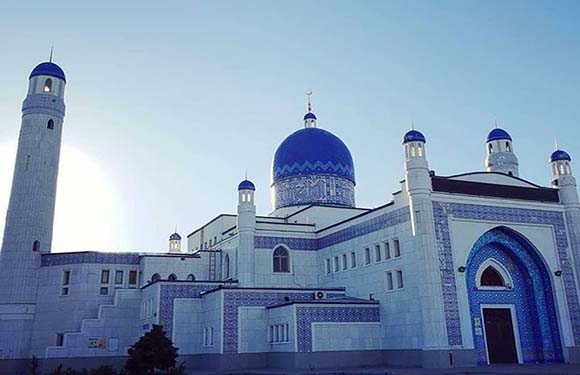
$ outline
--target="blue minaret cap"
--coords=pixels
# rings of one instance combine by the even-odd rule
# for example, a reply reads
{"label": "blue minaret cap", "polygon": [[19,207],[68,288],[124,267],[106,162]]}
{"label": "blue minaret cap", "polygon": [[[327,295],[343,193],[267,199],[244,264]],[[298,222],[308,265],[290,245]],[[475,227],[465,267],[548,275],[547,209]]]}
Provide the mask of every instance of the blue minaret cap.
{"label": "blue minaret cap", "polygon": [[45,76],[49,76],[61,79],[66,82],[66,78],[64,72],[60,67],[54,63],[50,62],[43,62],[35,67],[31,73],[29,79],[35,76],[43,75]]}
{"label": "blue minaret cap", "polygon": [[553,152],[550,157],[550,162],[563,161],[561,160],[567,161],[571,161],[571,157],[570,156],[566,151],[561,150],[557,150]]}
{"label": "blue minaret cap", "polygon": [[317,120],[317,118],[315,114],[311,112],[309,112],[305,114],[304,119],[305,120],[312,119]]}
{"label": "blue minaret cap", "polygon": [[422,133],[414,129],[409,131],[404,135],[402,143],[405,144],[409,142],[421,142],[426,143],[426,139]]}
{"label": "blue minaret cap", "polygon": [[169,240],[180,240],[183,238],[177,233],[178,232],[174,233],[169,237]]}
{"label": "blue minaret cap", "polygon": [[496,140],[512,140],[511,136],[504,130],[500,128],[495,128],[488,134],[486,142],[488,142]]}
{"label": "blue minaret cap", "polygon": [[238,186],[238,190],[250,190],[255,191],[255,185],[250,181],[246,179],[247,180],[242,181]]}

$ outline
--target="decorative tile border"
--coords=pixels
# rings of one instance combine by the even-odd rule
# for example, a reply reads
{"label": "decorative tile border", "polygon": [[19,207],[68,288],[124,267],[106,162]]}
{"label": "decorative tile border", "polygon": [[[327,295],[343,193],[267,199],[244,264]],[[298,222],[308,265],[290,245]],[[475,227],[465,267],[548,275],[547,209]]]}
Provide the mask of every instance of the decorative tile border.
{"label": "decorative tile border", "polygon": [[317,322],[380,322],[380,316],[379,307],[333,307],[317,306],[315,307],[296,307],[296,314],[298,352],[312,352],[312,323]]}
{"label": "decorative tile border", "polygon": [[571,264],[566,251],[568,244],[563,216],[562,212],[540,210],[451,203],[433,201],[433,208],[435,223],[435,232],[439,250],[440,268],[448,341],[449,345],[462,345],[461,329],[459,320],[458,301],[450,237],[449,228],[449,216],[466,219],[515,223],[551,225],[556,241],[558,259],[561,271],[574,339],[576,343],[580,343],[580,307],[576,287],[576,282]]}
{"label": "decorative tile border", "polygon": [[[477,241],[470,253],[465,275],[469,292],[470,320],[479,319],[481,328],[475,330],[475,324],[471,324],[475,347],[477,351],[479,364],[487,364],[486,347],[483,334],[484,321],[481,311],[481,304],[514,304],[521,349],[521,355],[524,363],[558,363],[563,361],[562,349],[557,316],[551,282],[551,277],[544,265],[542,260],[531,246],[523,240],[518,240],[518,235],[505,228],[498,228],[487,232]],[[481,264],[491,258],[496,259],[508,272],[512,280],[512,288],[507,290],[478,290],[476,283],[477,272]]]}
{"label": "decorative tile border", "polygon": [[330,161],[325,162],[317,161],[313,163],[306,161],[301,164],[295,162],[291,165],[285,163],[282,167],[278,166],[274,169],[274,180],[278,180],[285,177],[298,175],[323,173],[344,176],[352,181],[355,181],[355,176],[354,169],[349,165],[344,165],[340,162],[334,163]]}
{"label": "decorative tile border", "polygon": [[219,285],[214,284],[204,285],[193,285],[189,284],[185,285],[161,285],[160,288],[159,317],[159,324],[163,327],[166,332],[168,337],[172,337],[174,313],[174,300],[177,298],[201,298],[201,293],[209,290],[214,289]]}
{"label": "decorative tile border", "polygon": [[322,204],[335,204],[350,207],[355,207],[355,184],[350,180],[341,176],[316,174],[309,176],[304,175],[287,177],[274,183],[273,188],[275,204],[276,208],[298,205],[317,203]]}
{"label": "decorative tile border", "polygon": [[281,243],[287,245],[290,249],[295,250],[315,251],[371,233],[379,230],[398,225],[402,223],[410,221],[409,207],[403,207],[362,222],[337,231],[317,239],[298,238],[288,237],[277,237],[255,236],[255,249],[272,249],[277,245]]}
{"label": "decorative tile border", "polygon": [[43,254],[41,257],[41,267],[77,264],[122,264],[135,265],[139,264],[141,256],[139,254],[117,253],[84,252],[83,252],[76,253],[61,253]]}

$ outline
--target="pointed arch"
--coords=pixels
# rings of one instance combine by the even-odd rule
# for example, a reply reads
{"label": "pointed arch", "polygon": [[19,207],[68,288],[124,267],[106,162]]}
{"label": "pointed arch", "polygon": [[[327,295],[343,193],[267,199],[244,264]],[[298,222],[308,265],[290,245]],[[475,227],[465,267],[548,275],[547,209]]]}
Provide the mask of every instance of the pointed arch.
{"label": "pointed arch", "polygon": [[511,289],[513,285],[513,280],[508,270],[497,260],[493,258],[487,258],[479,267],[475,277],[476,277],[475,283],[478,289]]}
{"label": "pointed arch", "polygon": [[273,272],[278,273],[290,273],[290,261],[289,252],[287,248],[281,245],[279,245],[274,249],[273,254]]}

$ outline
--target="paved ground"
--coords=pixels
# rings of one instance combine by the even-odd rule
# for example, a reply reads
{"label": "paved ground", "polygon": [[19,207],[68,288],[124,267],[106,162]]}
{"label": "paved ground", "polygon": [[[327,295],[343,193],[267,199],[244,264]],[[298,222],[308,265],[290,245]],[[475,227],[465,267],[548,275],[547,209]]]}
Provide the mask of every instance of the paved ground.
{"label": "paved ground", "polygon": [[313,371],[311,370],[290,370],[268,369],[249,370],[234,372],[202,372],[190,371],[189,374],[194,375],[213,375],[217,374],[248,375],[337,375],[420,375],[456,375],[465,374],[488,375],[518,374],[523,375],[580,375],[580,365],[567,365],[559,364],[557,365],[497,365],[481,367],[442,369],[394,368],[367,368],[345,369],[333,369]]}

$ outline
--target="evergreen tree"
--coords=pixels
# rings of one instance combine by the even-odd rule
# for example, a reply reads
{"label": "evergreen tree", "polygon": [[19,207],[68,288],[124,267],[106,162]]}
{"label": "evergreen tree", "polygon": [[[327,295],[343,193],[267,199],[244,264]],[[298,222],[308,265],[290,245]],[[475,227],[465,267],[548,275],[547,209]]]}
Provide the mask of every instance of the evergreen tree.
{"label": "evergreen tree", "polygon": [[174,347],[172,341],[168,338],[160,325],[153,325],[153,329],[140,338],[128,351],[129,357],[126,363],[125,367],[130,375],[148,375],[152,374],[157,370],[161,370],[166,371],[171,368],[175,368],[178,348]]}

